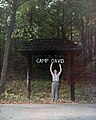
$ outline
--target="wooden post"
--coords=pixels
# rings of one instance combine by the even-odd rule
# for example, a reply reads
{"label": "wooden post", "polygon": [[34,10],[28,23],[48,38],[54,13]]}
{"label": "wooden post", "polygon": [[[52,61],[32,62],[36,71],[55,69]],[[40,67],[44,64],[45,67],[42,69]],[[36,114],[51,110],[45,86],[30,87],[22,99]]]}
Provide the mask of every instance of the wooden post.
{"label": "wooden post", "polygon": [[30,99],[31,91],[31,87],[30,83],[31,83],[30,79],[31,75],[31,63],[32,65],[31,60],[31,56],[28,56],[27,71],[27,98]]}
{"label": "wooden post", "polygon": [[74,101],[75,101],[75,91],[74,78],[74,55],[70,55],[70,84],[71,96],[71,100]]}

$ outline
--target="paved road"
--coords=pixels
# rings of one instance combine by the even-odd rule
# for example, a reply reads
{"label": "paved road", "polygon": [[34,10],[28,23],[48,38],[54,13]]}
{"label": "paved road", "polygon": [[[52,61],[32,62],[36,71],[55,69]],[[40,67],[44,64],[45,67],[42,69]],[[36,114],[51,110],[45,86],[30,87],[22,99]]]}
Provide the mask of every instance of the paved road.
{"label": "paved road", "polygon": [[25,105],[19,104],[21,105],[15,104],[17,105],[12,104],[4,105],[0,104],[0,120],[96,120],[96,104],[23,104]]}

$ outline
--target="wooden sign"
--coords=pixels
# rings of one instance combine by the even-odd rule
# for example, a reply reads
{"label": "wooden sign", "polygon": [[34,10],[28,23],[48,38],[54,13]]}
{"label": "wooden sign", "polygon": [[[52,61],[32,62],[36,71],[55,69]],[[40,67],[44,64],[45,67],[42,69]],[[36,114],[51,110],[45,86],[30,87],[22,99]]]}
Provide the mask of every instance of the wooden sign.
{"label": "wooden sign", "polygon": [[34,58],[33,61],[33,63],[40,64],[55,63],[59,63],[63,64],[65,60],[63,59],[65,58],[50,58],[52,59],[48,58]]}

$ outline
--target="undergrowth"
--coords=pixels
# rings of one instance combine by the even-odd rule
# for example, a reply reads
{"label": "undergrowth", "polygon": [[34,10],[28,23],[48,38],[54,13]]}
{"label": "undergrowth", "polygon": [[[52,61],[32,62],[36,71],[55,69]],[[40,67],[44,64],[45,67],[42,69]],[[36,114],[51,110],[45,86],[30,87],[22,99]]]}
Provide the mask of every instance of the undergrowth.
{"label": "undergrowth", "polygon": [[[31,100],[27,99],[26,90],[27,92],[26,85],[26,81],[18,80],[14,81],[8,81],[6,85],[6,89],[5,93],[3,93],[0,97],[0,101],[10,101],[10,104],[13,100],[13,103],[30,103],[28,102],[33,103],[51,103],[51,81],[46,80],[32,81],[31,82],[31,95],[30,99]],[[96,102],[96,97],[94,93],[95,91],[96,93],[95,88],[95,86],[90,82],[91,83],[82,84],[82,82],[77,82],[75,85],[75,92],[76,102],[80,102],[91,103],[89,102],[93,103]],[[59,103],[71,102],[70,97],[70,83],[69,85],[67,81],[62,81],[64,80],[60,81],[59,88]]]}

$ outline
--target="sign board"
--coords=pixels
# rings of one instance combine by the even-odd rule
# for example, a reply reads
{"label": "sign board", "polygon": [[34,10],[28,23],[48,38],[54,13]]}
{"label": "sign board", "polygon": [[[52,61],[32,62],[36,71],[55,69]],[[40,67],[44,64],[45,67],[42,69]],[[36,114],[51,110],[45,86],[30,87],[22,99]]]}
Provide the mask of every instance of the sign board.
{"label": "sign board", "polygon": [[64,58],[33,58],[33,63],[40,64],[55,63],[58,63],[63,64],[65,62]]}

